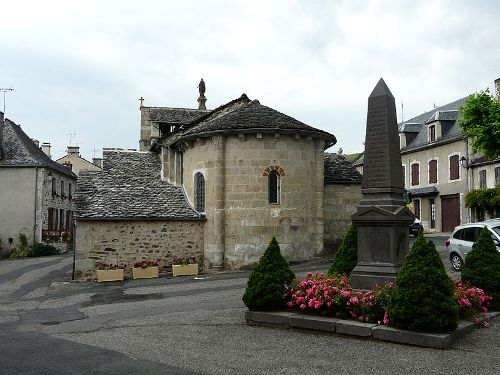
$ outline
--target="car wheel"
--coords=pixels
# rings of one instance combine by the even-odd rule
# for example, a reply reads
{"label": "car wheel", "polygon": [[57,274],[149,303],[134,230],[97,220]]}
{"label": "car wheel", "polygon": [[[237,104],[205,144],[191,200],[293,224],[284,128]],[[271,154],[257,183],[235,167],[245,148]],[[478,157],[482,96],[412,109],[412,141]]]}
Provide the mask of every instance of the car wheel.
{"label": "car wheel", "polygon": [[458,254],[454,253],[455,254],[451,254],[450,259],[452,267],[455,271],[460,271],[463,265],[463,262],[461,258]]}

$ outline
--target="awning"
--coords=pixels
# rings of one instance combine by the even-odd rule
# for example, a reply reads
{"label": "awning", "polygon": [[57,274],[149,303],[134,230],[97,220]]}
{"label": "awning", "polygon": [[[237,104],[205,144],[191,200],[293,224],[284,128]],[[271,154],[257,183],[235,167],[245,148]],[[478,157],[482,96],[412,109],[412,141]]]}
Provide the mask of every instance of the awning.
{"label": "awning", "polygon": [[412,196],[413,197],[434,196],[440,193],[439,192],[438,189],[434,186],[430,186],[428,187],[409,189],[408,191]]}

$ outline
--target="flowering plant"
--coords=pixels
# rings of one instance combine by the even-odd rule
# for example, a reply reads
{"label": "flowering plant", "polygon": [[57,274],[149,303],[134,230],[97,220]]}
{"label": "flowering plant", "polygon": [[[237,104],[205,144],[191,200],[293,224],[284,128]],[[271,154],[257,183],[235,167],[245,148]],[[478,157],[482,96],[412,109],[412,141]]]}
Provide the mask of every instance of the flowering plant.
{"label": "flowering plant", "polygon": [[117,264],[116,264],[97,263],[96,264],[96,269],[99,270],[109,270],[126,269],[127,267],[127,265],[123,263]]}
{"label": "flowering plant", "polygon": [[149,261],[143,260],[145,261],[138,261],[134,263],[133,267],[136,268],[141,268],[154,267],[158,267],[159,263],[159,261]]}
{"label": "flowering plant", "polygon": [[287,305],[291,308],[297,308],[303,311],[313,311],[322,315],[337,316],[342,316],[346,314],[354,319],[365,322],[382,322],[388,325],[387,312],[391,292],[394,287],[393,283],[375,287],[372,291],[363,292],[353,290],[348,278],[339,274],[325,276],[319,273],[313,274],[309,272],[303,281],[299,282],[296,279],[287,290]]}
{"label": "flowering plant", "polygon": [[[359,321],[390,325],[389,316],[390,302],[395,286],[392,282],[382,285],[376,285],[372,290],[364,291],[354,290],[350,284],[348,277],[337,274],[325,276],[319,273],[314,274],[309,271],[303,281],[294,280],[291,285],[286,288],[285,295],[288,307],[307,313],[322,315],[342,317],[346,315],[351,318]],[[473,287],[468,283],[464,283],[460,281],[455,281],[455,299],[460,308],[460,317],[465,318],[474,317],[473,321],[476,325],[487,324],[481,322],[481,318],[475,317],[479,313],[486,314],[492,297],[486,295],[482,289]]]}
{"label": "flowering plant", "polygon": [[197,260],[195,256],[191,256],[189,257],[179,257],[173,258],[173,260],[171,262],[172,265],[179,265],[196,264],[197,262]]}
{"label": "flowering plant", "polygon": [[[473,287],[469,282],[463,282],[458,279],[455,283],[455,290],[454,288],[455,297],[459,305],[459,314],[461,318],[469,318],[481,313],[485,316],[488,311],[488,307],[492,300],[492,296],[487,296],[482,289]],[[481,325],[481,321],[478,317],[473,319],[474,324]]]}

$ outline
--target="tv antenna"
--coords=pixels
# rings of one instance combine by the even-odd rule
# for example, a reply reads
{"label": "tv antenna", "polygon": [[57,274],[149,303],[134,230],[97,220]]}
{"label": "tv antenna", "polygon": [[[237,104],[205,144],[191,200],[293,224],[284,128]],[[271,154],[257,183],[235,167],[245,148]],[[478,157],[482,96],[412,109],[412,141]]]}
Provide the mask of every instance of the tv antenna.
{"label": "tv antenna", "polygon": [[71,146],[72,139],[75,137],[76,137],[76,133],[68,133],[69,139],[69,144],[67,145]]}
{"label": "tv antenna", "polygon": [[3,112],[5,115],[6,109],[6,93],[15,90],[12,88],[0,88],[0,92],[4,93],[3,94]]}

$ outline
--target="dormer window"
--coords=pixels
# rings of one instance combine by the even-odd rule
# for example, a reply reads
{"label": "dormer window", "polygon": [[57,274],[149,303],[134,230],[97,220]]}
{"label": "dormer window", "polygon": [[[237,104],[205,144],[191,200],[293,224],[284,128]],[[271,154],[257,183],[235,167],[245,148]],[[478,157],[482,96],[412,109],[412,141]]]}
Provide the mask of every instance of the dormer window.
{"label": "dormer window", "polygon": [[431,125],[430,127],[429,125],[429,142],[434,142],[436,139],[436,127],[435,125]]}

